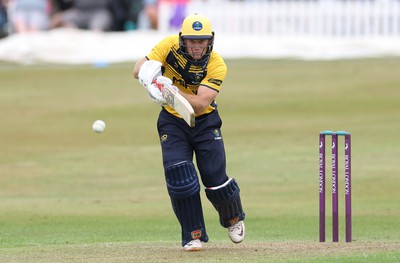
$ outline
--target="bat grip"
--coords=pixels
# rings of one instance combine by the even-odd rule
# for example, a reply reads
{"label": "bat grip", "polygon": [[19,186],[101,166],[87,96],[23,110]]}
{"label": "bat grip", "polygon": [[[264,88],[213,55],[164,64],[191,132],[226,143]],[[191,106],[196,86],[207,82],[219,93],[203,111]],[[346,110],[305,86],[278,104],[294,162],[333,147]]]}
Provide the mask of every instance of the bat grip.
{"label": "bat grip", "polygon": [[158,83],[157,84],[156,79],[153,83],[157,86],[160,91],[162,91],[163,85],[163,84]]}

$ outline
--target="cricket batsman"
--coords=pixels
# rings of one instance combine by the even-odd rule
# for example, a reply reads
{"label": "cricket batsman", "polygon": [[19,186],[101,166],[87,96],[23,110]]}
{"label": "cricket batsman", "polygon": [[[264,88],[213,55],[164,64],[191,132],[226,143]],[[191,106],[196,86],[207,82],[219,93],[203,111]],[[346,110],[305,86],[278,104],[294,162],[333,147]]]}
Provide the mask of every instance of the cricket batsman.
{"label": "cricket batsman", "polygon": [[[207,199],[212,203],[219,215],[219,221],[222,227],[226,228],[232,242],[237,243],[243,242],[245,235],[245,227],[243,221],[245,217],[241,202],[239,185],[235,179],[227,176],[226,169],[226,158],[224,144],[221,129],[222,123],[215,100],[227,73],[227,68],[223,59],[213,49],[215,35],[212,29],[209,19],[199,14],[186,16],[178,35],[172,35],[165,38],[155,45],[149,54],[135,64],[133,74],[146,89],[151,100],[162,107],[157,122],[157,126],[162,152],[162,156],[166,185],[174,212],[181,226],[182,247],[186,251],[198,251],[203,250],[203,242],[209,241],[204,220],[200,192],[200,180],[204,187]],[[193,108],[195,113],[195,127],[190,127],[172,107],[165,102],[162,90],[163,85],[173,86],[190,104]],[[197,166],[193,165],[195,156]]]}

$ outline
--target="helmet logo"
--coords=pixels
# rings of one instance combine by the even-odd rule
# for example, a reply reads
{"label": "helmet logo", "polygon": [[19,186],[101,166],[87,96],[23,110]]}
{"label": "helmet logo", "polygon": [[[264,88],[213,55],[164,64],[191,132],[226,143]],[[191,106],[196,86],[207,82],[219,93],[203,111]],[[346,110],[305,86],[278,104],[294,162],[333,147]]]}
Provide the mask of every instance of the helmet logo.
{"label": "helmet logo", "polygon": [[202,23],[198,21],[196,21],[192,24],[192,28],[197,31],[200,31],[203,27]]}

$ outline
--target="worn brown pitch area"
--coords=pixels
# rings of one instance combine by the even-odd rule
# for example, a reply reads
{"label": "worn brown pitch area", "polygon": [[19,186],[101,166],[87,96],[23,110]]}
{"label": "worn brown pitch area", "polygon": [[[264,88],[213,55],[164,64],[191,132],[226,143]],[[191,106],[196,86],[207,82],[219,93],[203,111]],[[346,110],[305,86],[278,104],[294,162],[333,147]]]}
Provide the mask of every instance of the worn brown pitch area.
{"label": "worn brown pitch area", "polygon": [[235,261],[246,262],[282,262],[295,260],[307,262],[309,260],[321,257],[327,257],[334,256],[339,258],[342,257],[355,255],[371,255],[377,253],[387,253],[400,251],[400,242],[354,242],[350,243],[286,242],[245,242],[241,244],[234,244],[226,242],[210,242],[204,245],[204,251],[188,253],[183,251],[179,243],[173,242],[142,242],[138,243],[117,243],[57,246],[16,248],[12,249],[0,249],[0,258],[6,262],[26,262],[33,260],[36,262],[158,262],[231,262]]}

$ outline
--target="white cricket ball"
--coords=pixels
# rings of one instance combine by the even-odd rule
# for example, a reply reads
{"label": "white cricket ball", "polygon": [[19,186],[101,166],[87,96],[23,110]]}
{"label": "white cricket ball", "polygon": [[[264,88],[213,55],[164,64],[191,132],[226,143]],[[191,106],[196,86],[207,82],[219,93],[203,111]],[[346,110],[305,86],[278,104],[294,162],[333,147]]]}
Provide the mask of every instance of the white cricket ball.
{"label": "white cricket ball", "polygon": [[93,131],[98,132],[96,133],[101,133],[105,130],[106,126],[105,122],[101,120],[97,120],[93,123],[92,127]]}

